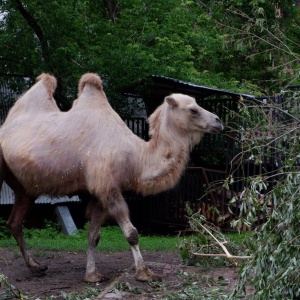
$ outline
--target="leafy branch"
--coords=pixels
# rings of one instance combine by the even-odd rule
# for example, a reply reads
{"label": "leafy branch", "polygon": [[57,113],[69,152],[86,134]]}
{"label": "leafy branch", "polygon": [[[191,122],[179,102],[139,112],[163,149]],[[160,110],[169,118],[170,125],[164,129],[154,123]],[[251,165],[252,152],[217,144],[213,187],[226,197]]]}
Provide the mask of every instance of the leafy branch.
{"label": "leafy branch", "polygon": [[191,219],[192,221],[197,223],[205,232],[209,234],[209,235],[224,252],[226,254],[222,254],[216,253],[218,254],[210,253],[206,253],[192,252],[193,255],[198,256],[217,257],[224,257],[230,260],[235,259],[241,260],[244,259],[249,259],[253,257],[251,256],[240,256],[232,255],[224,245],[225,244],[229,242],[225,240],[222,242],[217,239],[207,227],[207,226],[204,225],[193,215],[192,214]]}
{"label": "leafy branch", "polygon": [[4,287],[5,291],[1,293],[0,294],[0,300],[2,299],[6,300],[5,299],[15,298],[23,300],[27,298],[14,286],[9,282],[9,279],[0,271],[0,287]]}

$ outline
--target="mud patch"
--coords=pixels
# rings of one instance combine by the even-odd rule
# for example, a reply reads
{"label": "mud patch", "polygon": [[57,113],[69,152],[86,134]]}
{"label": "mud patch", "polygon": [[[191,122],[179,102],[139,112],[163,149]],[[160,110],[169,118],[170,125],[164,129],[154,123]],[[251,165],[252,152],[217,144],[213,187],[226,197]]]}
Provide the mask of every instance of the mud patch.
{"label": "mud patch", "polygon": [[[7,248],[0,248],[0,273],[4,274],[9,280],[9,282],[30,299],[53,297],[58,300],[63,299],[62,293],[80,293],[87,289],[95,289],[99,294],[97,299],[160,299],[164,294],[180,291],[186,286],[190,285],[195,286],[201,285],[201,289],[208,289],[222,281],[223,286],[228,292],[232,291],[237,281],[237,269],[233,267],[207,268],[186,266],[182,265],[178,254],[173,252],[142,252],[143,257],[148,266],[155,272],[164,277],[162,282],[145,283],[136,281],[134,276],[135,272],[133,265],[133,260],[131,252],[111,253],[104,253],[98,252],[96,256],[97,264],[99,271],[110,278],[109,282],[89,284],[83,281],[85,269],[86,257],[85,253],[45,251],[38,251],[33,255],[37,260],[48,265],[48,272],[44,275],[36,275],[31,273],[27,268],[17,249],[11,250]],[[0,289],[0,296],[5,292],[5,287],[2,285]]]}

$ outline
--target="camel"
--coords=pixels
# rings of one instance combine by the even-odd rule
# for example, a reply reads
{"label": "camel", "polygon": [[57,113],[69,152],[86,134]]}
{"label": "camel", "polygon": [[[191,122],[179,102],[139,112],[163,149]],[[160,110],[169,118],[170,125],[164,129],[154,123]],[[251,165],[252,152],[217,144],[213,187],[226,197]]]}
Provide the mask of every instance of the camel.
{"label": "camel", "polygon": [[122,195],[124,191],[132,190],[143,195],[155,194],[173,187],[178,181],[187,163],[190,151],[195,144],[199,143],[205,133],[220,133],[224,127],[216,115],[200,107],[191,96],[180,94],[172,94],[166,97],[163,102],[149,118],[149,132],[151,137],[149,141],[145,141],[134,134],[111,107],[104,92],[101,79],[97,74],[87,73],[82,76],[79,82],[78,97],[69,111],[65,112],[60,111],[55,102],[53,95],[56,85],[56,79],[48,74],[41,74],[34,85],[15,102],[0,130],[0,185],[4,181],[14,190],[15,202],[6,225],[16,240],[28,268],[33,272],[43,273],[47,270],[47,266],[36,261],[27,250],[22,230],[23,221],[37,197],[42,194],[55,195],[71,195],[86,191],[92,196],[87,208],[87,215],[90,220],[90,228],[88,234],[88,241],[86,271],[84,279],[88,282],[100,282],[108,279],[97,270],[95,259],[95,251],[100,238],[100,228],[108,216],[115,219],[130,245],[136,268],[135,280],[144,281],[160,280],[160,276],[151,271],[142,258],[138,243],[138,231],[131,223],[127,205]]}

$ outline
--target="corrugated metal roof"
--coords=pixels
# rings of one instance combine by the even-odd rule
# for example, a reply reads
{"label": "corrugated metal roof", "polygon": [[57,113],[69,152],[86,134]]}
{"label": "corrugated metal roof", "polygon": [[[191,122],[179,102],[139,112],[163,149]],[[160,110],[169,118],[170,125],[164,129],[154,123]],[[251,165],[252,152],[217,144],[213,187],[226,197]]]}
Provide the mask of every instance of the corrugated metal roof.
{"label": "corrugated metal roof", "polygon": [[[78,196],[74,196],[70,197],[66,196],[61,196],[57,197],[57,196],[42,195],[36,199],[34,203],[41,204],[54,204],[70,202],[80,202],[80,200]],[[14,194],[10,187],[5,183],[3,183],[0,195],[0,205],[7,204],[13,204],[14,202]]]}

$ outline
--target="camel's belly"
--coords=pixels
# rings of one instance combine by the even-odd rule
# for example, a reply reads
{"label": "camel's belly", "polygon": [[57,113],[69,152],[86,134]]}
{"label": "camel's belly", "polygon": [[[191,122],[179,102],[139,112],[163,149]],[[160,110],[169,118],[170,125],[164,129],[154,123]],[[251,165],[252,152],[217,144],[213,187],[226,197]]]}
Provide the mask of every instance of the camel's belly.
{"label": "camel's belly", "polygon": [[6,135],[1,144],[4,158],[10,170],[30,195],[37,195],[45,193],[52,195],[64,195],[74,193],[80,190],[88,190],[90,193],[99,195],[117,186],[120,188],[129,189],[131,185],[132,178],[135,176],[132,162],[136,156],[132,145],[124,143],[121,151],[114,146],[110,140],[106,140],[100,145],[94,143],[94,139],[86,139],[84,135],[80,135],[80,139],[76,139],[76,134],[70,135],[60,134],[54,131],[50,134],[46,134],[33,125],[29,132],[32,134],[24,135],[25,130],[17,130],[11,131]]}
{"label": "camel's belly", "polygon": [[84,189],[85,183],[83,163],[79,161],[75,161],[75,156],[71,153],[63,152],[59,152],[54,149],[49,148],[37,153],[31,150],[27,151],[20,151],[21,147],[17,149],[15,148],[5,152],[5,147],[3,150],[4,157],[9,169],[25,189],[28,194],[35,196],[42,194],[57,195],[66,195]]}

